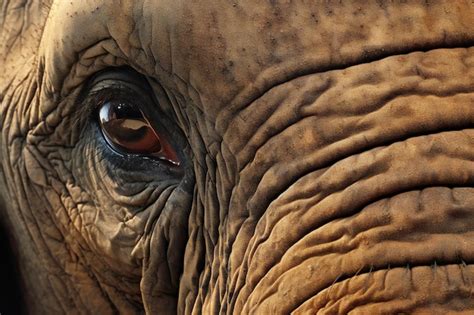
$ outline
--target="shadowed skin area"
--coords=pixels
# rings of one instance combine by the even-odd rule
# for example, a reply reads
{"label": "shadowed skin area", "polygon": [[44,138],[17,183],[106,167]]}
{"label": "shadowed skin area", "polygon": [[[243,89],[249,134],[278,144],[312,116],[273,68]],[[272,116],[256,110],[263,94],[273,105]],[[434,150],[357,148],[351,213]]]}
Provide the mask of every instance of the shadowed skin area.
{"label": "shadowed skin area", "polygon": [[[11,243],[24,299],[30,313],[163,314],[296,314],[459,313],[474,311],[474,163],[474,3],[468,1],[184,1],[175,0],[73,1],[2,1],[0,7],[0,193],[2,226]],[[138,104],[155,129],[165,134],[181,162],[179,166],[138,154],[119,153],[108,145],[97,121],[91,92],[103,75],[129,82],[152,100]]]}

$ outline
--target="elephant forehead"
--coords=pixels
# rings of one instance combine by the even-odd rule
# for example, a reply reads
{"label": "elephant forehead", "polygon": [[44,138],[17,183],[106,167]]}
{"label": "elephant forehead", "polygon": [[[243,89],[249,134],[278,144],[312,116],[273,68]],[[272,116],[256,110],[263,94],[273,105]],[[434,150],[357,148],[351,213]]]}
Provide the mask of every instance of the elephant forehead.
{"label": "elephant forehead", "polygon": [[421,49],[466,45],[474,40],[474,24],[472,20],[474,5],[471,1],[441,1],[431,4],[427,1],[403,1],[388,4],[382,1],[320,1],[316,2],[300,1],[225,1],[129,0],[118,3],[114,1],[56,1],[51,12],[45,38],[49,40],[43,46],[46,56],[46,61],[56,74],[51,80],[58,89],[80,55],[102,40],[112,39],[117,46],[117,55],[148,74],[159,78],[170,75],[176,81],[186,82],[206,104],[205,112],[217,111],[230,102],[246,103],[278,83],[303,74],[345,67],[395,54]]}

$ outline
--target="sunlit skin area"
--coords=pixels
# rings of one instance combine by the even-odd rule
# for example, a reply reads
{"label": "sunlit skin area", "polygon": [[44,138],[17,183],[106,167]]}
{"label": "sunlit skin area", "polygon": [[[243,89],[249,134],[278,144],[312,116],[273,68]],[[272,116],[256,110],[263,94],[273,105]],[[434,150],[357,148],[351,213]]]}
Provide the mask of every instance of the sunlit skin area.
{"label": "sunlit skin area", "polygon": [[320,1],[124,0],[120,1],[0,0],[0,256],[1,314],[441,314],[474,312],[474,2],[468,0]]}

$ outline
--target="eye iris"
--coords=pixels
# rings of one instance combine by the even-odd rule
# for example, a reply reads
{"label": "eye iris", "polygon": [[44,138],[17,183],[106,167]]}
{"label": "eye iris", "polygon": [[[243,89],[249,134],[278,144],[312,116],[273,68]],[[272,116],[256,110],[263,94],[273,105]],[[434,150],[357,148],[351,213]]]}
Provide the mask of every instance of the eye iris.
{"label": "eye iris", "polygon": [[99,120],[106,139],[113,146],[130,153],[152,154],[160,152],[162,148],[160,139],[148,122],[141,111],[134,106],[125,102],[107,101],[101,107],[99,113]]}

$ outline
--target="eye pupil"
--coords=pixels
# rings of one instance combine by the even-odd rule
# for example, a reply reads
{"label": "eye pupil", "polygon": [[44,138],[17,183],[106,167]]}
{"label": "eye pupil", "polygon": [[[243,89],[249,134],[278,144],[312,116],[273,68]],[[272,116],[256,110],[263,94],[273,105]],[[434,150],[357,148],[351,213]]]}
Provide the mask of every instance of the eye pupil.
{"label": "eye pupil", "polygon": [[146,118],[142,111],[138,107],[130,103],[110,100],[103,103],[99,110],[99,120],[101,128],[105,138],[110,145],[117,150],[128,153],[152,155],[167,160],[175,165],[179,164],[176,155],[169,144],[162,140]]}

